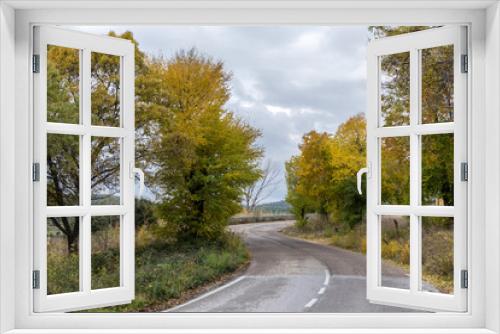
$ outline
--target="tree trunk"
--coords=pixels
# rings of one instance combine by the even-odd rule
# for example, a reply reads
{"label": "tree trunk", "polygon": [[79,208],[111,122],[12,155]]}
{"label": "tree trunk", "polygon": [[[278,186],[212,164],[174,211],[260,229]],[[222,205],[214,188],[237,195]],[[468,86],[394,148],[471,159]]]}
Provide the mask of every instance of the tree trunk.
{"label": "tree trunk", "polygon": [[72,235],[71,234],[67,236],[67,243],[68,253],[70,254],[77,253],[78,251],[78,244],[75,239],[77,239]]}

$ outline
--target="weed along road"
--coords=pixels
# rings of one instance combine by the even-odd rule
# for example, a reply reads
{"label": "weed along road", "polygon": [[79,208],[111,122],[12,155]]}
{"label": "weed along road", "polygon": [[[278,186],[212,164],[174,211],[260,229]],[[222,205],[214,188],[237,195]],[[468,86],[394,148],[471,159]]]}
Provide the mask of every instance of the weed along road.
{"label": "weed along road", "polygon": [[[400,308],[371,304],[366,299],[366,264],[364,255],[333,247],[320,245],[286,236],[279,231],[295,222],[294,221],[259,223],[236,225],[229,227],[236,233],[242,236],[247,244],[252,258],[250,266],[242,275],[223,285],[185,303],[166,311],[171,312],[397,312],[412,311]],[[408,280],[403,271],[394,267],[384,268],[384,273],[389,274],[394,284]]]}

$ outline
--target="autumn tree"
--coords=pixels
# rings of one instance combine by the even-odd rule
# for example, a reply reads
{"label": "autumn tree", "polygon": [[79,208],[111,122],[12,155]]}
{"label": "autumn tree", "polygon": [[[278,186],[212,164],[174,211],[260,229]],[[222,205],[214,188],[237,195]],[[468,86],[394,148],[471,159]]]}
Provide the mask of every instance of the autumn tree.
{"label": "autumn tree", "polygon": [[[453,46],[442,46],[421,50],[421,92],[420,96],[421,100],[420,122],[424,124],[432,123],[451,122],[455,119],[453,114],[454,106],[454,63]],[[422,204],[453,205],[453,135],[445,134],[420,136],[422,157]],[[384,56],[381,62],[382,79],[381,86],[381,118],[386,126],[408,125],[410,108],[409,102],[410,94],[409,52]],[[382,203],[387,204],[409,204],[409,138],[386,138],[381,142],[382,154]],[[393,36],[433,28],[426,26],[403,27],[397,26],[375,26],[370,28],[374,38]]]}
{"label": "autumn tree", "polygon": [[363,114],[352,117],[340,125],[336,132],[333,136],[326,133],[320,134],[313,131],[303,137],[303,143],[299,146],[300,154],[291,158],[286,164],[288,193],[287,200],[291,205],[294,213],[300,223],[304,224],[304,217],[306,212],[315,212],[329,218],[331,223],[340,228],[344,227],[349,229],[362,222],[364,218],[365,196],[357,194],[356,179],[356,172],[366,164],[366,122]]}
{"label": "autumn tree", "polygon": [[[72,123],[79,123],[79,55],[78,50],[53,46],[49,46],[47,50],[47,120],[51,122]],[[79,201],[79,138],[75,136],[65,136],[48,134],[47,139],[47,205],[51,206],[78,205]],[[74,252],[77,248],[77,242],[79,233],[78,224],[73,224],[68,218],[64,217],[60,219],[50,218],[51,222],[66,236],[68,252]]]}
{"label": "autumn tree", "polygon": [[[79,50],[49,45],[47,52],[47,120],[51,122],[79,124],[79,99],[80,75]],[[75,136],[49,134],[47,138],[47,205],[54,206],[80,205],[79,193],[79,138]],[[120,57],[97,53],[91,53],[91,120],[93,125],[120,126]],[[92,202],[111,203],[118,201],[119,185],[119,146],[113,139],[94,137],[91,144],[91,174]],[[133,38],[132,33],[126,32],[120,35],[110,32],[109,35],[131,40],[135,45],[136,99],[136,117],[139,136],[146,138],[153,126],[147,113],[161,109],[158,86],[160,78],[151,61],[138,47],[138,43]],[[51,219],[52,224],[67,238],[68,252],[78,252],[79,224],[75,224],[65,217]],[[145,150],[143,145],[138,145],[137,154],[140,162]]]}
{"label": "autumn tree", "polygon": [[299,148],[301,153],[298,157],[296,163],[295,175],[297,178],[297,182],[295,190],[300,196],[307,198],[315,211],[327,222],[329,218],[329,211],[332,200],[332,194],[331,190],[332,186],[333,162],[332,139],[328,133],[319,133],[315,131],[311,131],[303,136],[303,141]]}
{"label": "autumn tree", "polygon": [[351,228],[365,220],[365,213],[366,201],[365,192],[361,196],[357,190],[357,180],[356,175],[358,170],[366,165],[366,121],[363,114],[359,114],[351,117],[339,126],[333,138],[332,144],[333,158],[332,188],[333,200],[331,204],[332,217],[336,224]]}
{"label": "autumn tree", "polygon": [[[356,185],[356,172],[366,164],[366,122],[363,115],[355,115],[340,125],[333,136],[327,133],[319,134],[313,131],[303,136],[303,143],[299,146],[300,154],[291,158],[286,164],[288,193],[287,198],[299,222],[304,220],[304,214],[308,212],[327,213],[335,225],[350,229],[364,220],[365,196],[357,194]],[[447,46],[423,50],[421,54],[422,91],[421,98],[421,123],[453,122],[453,47]],[[434,205],[453,205],[453,134],[420,136],[421,157],[422,203]],[[381,78],[380,92],[381,112],[379,119],[383,126],[395,126],[410,125],[410,68],[409,53],[398,53],[382,57],[380,62]],[[410,188],[410,144],[409,137],[389,137],[380,139],[381,169],[381,204],[409,204]],[[392,27],[370,27],[373,38],[392,36],[426,29],[430,27]]]}
{"label": "autumn tree", "polygon": [[299,180],[297,173],[298,168],[299,156],[292,156],[289,160],[285,162],[286,179],[287,189],[286,201],[290,204],[292,212],[296,218],[299,225],[302,226],[307,223],[306,218],[306,214],[314,211],[314,206],[311,200],[297,191],[297,187]]}
{"label": "autumn tree", "polygon": [[165,110],[158,114],[158,131],[151,150],[154,154],[151,158],[156,166],[154,177],[155,182],[161,189],[161,215],[170,224],[175,225],[179,240],[216,240],[222,236],[229,217],[241,210],[241,200],[244,188],[254,183],[261,175],[258,163],[263,151],[254,143],[261,133],[250,126],[224,107],[230,96],[229,80],[231,76],[223,69],[223,63],[214,61],[193,50],[185,52],[181,51],[165,63],[165,67],[162,73],[161,88]]}

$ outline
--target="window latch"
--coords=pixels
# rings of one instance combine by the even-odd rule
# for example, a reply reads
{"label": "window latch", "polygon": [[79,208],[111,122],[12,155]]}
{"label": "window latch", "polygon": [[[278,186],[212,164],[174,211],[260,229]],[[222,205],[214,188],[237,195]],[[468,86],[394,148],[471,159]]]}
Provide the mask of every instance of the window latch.
{"label": "window latch", "polygon": [[367,178],[370,178],[371,176],[371,163],[369,162],[367,166],[368,167],[361,168],[357,173],[357,189],[359,194],[362,195],[362,175],[365,174],[366,174]]}
{"label": "window latch", "polygon": [[138,195],[139,197],[142,196],[145,187],[144,184],[145,176],[143,171],[139,168],[133,167],[135,166],[134,162],[130,162],[129,165],[130,178],[134,179],[135,181],[135,176],[138,175],[139,177],[139,191]]}

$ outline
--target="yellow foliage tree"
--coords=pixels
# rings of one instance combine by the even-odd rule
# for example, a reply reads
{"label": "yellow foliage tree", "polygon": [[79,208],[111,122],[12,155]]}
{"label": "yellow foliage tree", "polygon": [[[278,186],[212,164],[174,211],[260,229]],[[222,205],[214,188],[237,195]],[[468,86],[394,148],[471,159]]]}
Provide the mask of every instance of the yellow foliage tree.
{"label": "yellow foliage tree", "polygon": [[328,220],[328,210],[330,206],[332,197],[331,191],[333,167],[332,163],[333,159],[332,140],[331,136],[327,132],[321,133],[312,131],[303,136],[303,143],[299,146],[301,153],[297,160],[296,176],[298,181],[295,190],[301,197],[308,198],[310,203],[312,203],[313,209],[326,220]]}
{"label": "yellow foliage tree", "polygon": [[312,131],[303,136],[303,142],[300,146],[300,155],[293,157],[286,163],[288,192],[287,200],[292,206],[298,220],[303,224],[305,212],[314,212],[322,215],[328,222],[332,222],[338,227],[351,227],[363,221],[364,203],[365,197],[358,194],[356,187],[356,172],[366,164],[366,123],[364,115],[360,114],[350,118],[339,127],[334,136],[327,133],[320,133]]}

